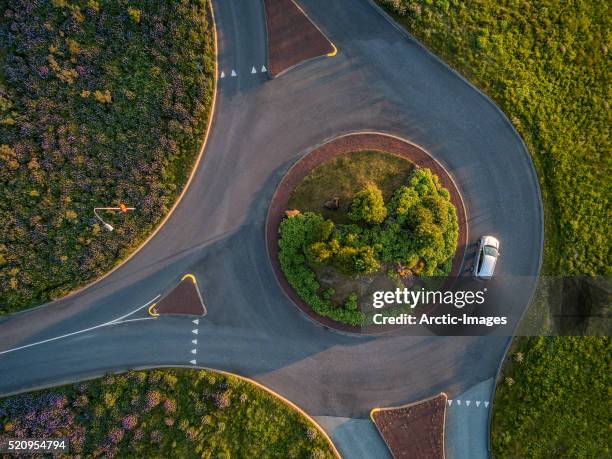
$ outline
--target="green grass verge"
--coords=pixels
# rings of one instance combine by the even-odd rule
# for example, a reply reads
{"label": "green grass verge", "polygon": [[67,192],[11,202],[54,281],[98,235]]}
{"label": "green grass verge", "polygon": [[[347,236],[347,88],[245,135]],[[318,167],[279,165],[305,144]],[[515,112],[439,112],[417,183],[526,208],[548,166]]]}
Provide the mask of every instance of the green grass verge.
{"label": "green grass verge", "polygon": [[[314,212],[320,214],[336,223],[350,223],[347,213],[353,197],[369,183],[376,183],[382,192],[385,202],[389,200],[396,189],[406,182],[414,167],[413,163],[395,155],[389,153],[377,151],[360,151],[335,157],[311,170],[308,174],[292,193],[288,205],[288,209],[298,209],[303,212]],[[330,210],[325,208],[324,203],[337,196],[341,207],[337,210]]]}
{"label": "green grass verge", "polygon": [[266,391],[238,378],[201,370],[165,369],[145,371],[133,371],[118,375],[112,375],[86,382],[9,397],[0,401],[0,424],[3,435],[20,438],[33,437],[69,437],[71,453],[86,457],[158,457],[203,458],[258,457],[330,458],[334,457],[330,444],[315,426],[305,417]]}
{"label": "green grass verge", "polygon": [[[610,254],[609,231],[612,158],[610,140],[609,91],[610,4],[602,0],[583,0],[562,3],[552,0],[484,0],[465,2],[450,0],[378,0],[392,15],[427,46],[490,96],[508,116],[527,144],[539,176],[545,213],[544,274],[610,274]],[[610,455],[609,432],[609,379],[606,385],[600,384],[609,374],[610,339],[606,337],[590,338],[518,338],[512,346],[525,354],[524,363],[504,368],[504,374],[514,379],[512,387],[502,382],[498,389],[493,427],[493,446],[496,457],[606,457]],[[546,288],[542,284],[538,298]]]}
{"label": "green grass verge", "polygon": [[[214,37],[208,0],[152,1],[123,1],[57,0],[42,2],[0,1],[0,258],[0,313],[11,312],[54,299],[104,274],[136,248],[161,220],[182,190],[202,143],[214,95]],[[111,233],[103,230],[93,215],[93,207],[117,206],[121,200],[138,209],[126,215],[103,214],[116,230]]]}
{"label": "green grass verge", "polygon": [[511,353],[512,361],[504,367],[501,381],[497,388],[492,429],[492,444],[495,458],[590,458],[609,457],[612,453],[612,444],[610,434],[610,411],[612,379],[612,344],[610,340],[597,337],[518,338]]}
{"label": "green grass verge", "polygon": [[593,275],[610,273],[611,250],[608,234],[609,230],[612,163],[610,131],[609,86],[610,6],[605,0],[581,0],[561,5],[555,0],[483,0],[466,2],[447,0],[379,0],[409,31],[491,97],[509,117],[527,144],[539,175],[546,215],[545,272]]}

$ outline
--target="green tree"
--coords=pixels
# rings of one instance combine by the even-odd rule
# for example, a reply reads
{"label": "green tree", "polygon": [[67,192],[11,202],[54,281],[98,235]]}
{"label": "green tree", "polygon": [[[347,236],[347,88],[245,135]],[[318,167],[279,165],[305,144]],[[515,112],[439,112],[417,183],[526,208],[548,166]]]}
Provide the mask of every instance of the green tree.
{"label": "green tree", "polygon": [[384,221],[387,215],[387,210],[385,206],[383,196],[381,191],[375,184],[368,184],[364,190],[356,194],[351,204],[351,207],[348,216],[354,221],[363,221],[370,223],[380,224]]}

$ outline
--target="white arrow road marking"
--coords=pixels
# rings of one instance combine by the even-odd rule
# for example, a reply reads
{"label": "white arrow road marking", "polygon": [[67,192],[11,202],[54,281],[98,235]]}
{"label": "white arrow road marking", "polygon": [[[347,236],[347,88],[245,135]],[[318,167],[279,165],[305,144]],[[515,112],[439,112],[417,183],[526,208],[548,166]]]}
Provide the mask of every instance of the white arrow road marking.
{"label": "white arrow road marking", "polygon": [[198,333],[198,329],[194,329],[193,328],[192,333],[197,335]]}
{"label": "white arrow road marking", "polygon": [[199,324],[199,319],[196,319],[191,322],[197,325]]}
{"label": "white arrow road marking", "polygon": [[192,344],[197,345],[197,339],[194,339],[190,342],[192,342]]}
{"label": "white arrow road marking", "polygon": [[481,402],[479,401],[477,401],[475,402],[477,407],[479,407]]}
{"label": "white arrow road marking", "polygon": [[221,79],[225,78],[225,74],[222,70],[220,77]]}
{"label": "white arrow road marking", "polygon": [[196,363],[197,363],[195,359],[194,360],[190,360],[190,363],[194,365],[196,365]]}
{"label": "white arrow road marking", "polygon": [[262,65],[261,72],[266,72],[267,70],[265,66],[266,65]]}
{"label": "white arrow road marking", "polygon": [[466,403],[467,407],[468,405],[468,408],[471,402],[470,400],[467,400]]}
{"label": "white arrow road marking", "polygon": [[232,70],[231,73],[231,77],[236,77],[237,75],[238,74],[234,71],[236,70]]}
{"label": "white arrow road marking", "polygon": [[451,398],[449,401],[448,399],[448,405],[451,406],[453,401]]}
{"label": "white arrow road marking", "polygon": [[485,401],[484,404],[486,408],[488,407],[489,403],[488,401]]}
{"label": "white arrow road marking", "polygon": [[251,72],[251,74],[256,74],[257,72],[256,68],[253,66]]}
{"label": "white arrow road marking", "polygon": [[196,350],[195,348],[191,350],[192,355],[193,354],[196,354],[197,352],[197,348]]}

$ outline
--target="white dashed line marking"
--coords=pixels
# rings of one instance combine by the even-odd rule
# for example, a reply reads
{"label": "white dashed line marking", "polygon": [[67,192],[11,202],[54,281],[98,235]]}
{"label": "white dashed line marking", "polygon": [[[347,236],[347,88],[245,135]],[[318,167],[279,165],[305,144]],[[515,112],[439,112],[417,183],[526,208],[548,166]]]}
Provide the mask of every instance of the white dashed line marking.
{"label": "white dashed line marking", "polygon": [[[475,407],[480,407],[481,403],[483,403],[486,409],[489,405],[491,403],[488,401],[483,401],[477,400],[479,401],[474,401]],[[451,406],[455,401],[457,406],[461,406],[462,404],[462,400],[458,399],[457,400],[449,399],[448,401],[447,399],[448,405],[449,406]],[[472,400],[464,400],[464,406],[469,408],[472,403]]]}
{"label": "white dashed line marking", "polygon": [[[227,76],[233,77],[237,77],[239,73],[236,69],[233,69],[226,75],[225,71],[221,71],[221,72],[218,78],[223,79]],[[252,75],[256,75],[261,72],[262,73],[268,72],[267,71],[266,65],[262,65],[260,71],[257,70],[257,66],[252,65],[252,67],[250,73]]]}

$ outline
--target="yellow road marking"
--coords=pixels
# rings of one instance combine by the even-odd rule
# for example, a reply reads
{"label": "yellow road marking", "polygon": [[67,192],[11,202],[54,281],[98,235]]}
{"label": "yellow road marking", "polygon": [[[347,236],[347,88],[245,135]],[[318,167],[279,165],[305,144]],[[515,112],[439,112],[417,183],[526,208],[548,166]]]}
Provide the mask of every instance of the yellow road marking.
{"label": "yellow road marking", "polygon": [[193,283],[197,285],[197,282],[195,276],[193,274],[187,273],[189,274],[185,274],[181,279],[181,281],[186,280],[184,279],[190,278],[193,282]]}
{"label": "yellow road marking", "polygon": [[153,311],[157,303],[154,303],[149,306],[148,311],[149,315],[156,317],[160,315],[159,313]]}
{"label": "yellow road marking", "polygon": [[330,42],[333,48],[333,51],[327,54],[328,57],[332,57],[336,55],[337,54],[337,50],[336,46],[332,43]]}

